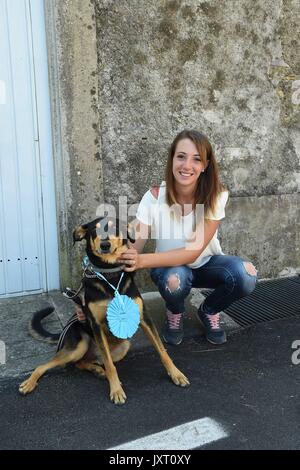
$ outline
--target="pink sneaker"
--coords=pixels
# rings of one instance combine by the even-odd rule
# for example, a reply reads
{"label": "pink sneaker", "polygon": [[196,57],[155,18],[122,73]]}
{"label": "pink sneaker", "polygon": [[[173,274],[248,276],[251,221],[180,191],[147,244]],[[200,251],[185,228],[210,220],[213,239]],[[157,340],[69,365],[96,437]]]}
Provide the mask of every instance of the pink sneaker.
{"label": "pink sneaker", "polygon": [[220,313],[210,314],[203,312],[202,307],[203,304],[201,304],[198,311],[198,316],[200,320],[204,327],[206,339],[213,344],[224,344],[227,340],[226,334],[224,330],[220,326]]}
{"label": "pink sneaker", "polygon": [[163,338],[166,343],[172,345],[178,345],[182,343],[184,333],[183,328],[183,313],[173,313],[168,310],[166,312],[167,317],[165,325],[163,332]]}

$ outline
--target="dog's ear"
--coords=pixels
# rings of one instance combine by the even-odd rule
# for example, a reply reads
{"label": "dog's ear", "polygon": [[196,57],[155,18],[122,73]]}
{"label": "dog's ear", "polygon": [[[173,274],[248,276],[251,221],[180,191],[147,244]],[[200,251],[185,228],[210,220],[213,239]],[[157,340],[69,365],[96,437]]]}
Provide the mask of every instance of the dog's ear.
{"label": "dog's ear", "polygon": [[84,224],[74,229],[73,234],[73,247],[75,244],[75,242],[83,240],[86,236],[88,227],[88,224]]}

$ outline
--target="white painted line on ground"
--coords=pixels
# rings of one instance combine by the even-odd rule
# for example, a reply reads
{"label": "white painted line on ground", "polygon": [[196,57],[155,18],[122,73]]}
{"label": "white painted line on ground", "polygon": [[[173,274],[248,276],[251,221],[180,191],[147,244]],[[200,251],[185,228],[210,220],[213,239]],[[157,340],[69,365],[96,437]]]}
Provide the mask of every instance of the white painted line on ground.
{"label": "white painted line on ground", "polygon": [[218,422],[210,418],[206,417],[177,426],[161,432],[157,433],[108,449],[109,450],[191,450],[226,437],[228,437],[228,434]]}

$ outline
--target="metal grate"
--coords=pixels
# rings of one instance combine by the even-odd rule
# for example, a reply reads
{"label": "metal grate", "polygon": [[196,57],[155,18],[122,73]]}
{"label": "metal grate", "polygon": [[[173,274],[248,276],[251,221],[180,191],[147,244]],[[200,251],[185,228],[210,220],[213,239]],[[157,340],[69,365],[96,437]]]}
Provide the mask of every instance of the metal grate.
{"label": "metal grate", "polygon": [[[300,276],[297,277],[278,279],[270,281],[263,281],[258,283],[254,291],[248,296],[233,303],[231,306],[224,310],[226,314],[230,316],[236,323],[243,327],[246,327],[254,324],[271,321],[278,319],[292,317],[300,315]],[[204,289],[201,292],[206,298],[211,291]]]}

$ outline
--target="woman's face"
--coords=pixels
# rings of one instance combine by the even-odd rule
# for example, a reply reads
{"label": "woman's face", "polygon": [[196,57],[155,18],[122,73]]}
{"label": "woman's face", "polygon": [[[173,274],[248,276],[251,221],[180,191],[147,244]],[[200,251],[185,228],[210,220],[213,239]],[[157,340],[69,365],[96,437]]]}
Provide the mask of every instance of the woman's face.
{"label": "woman's face", "polygon": [[195,145],[190,139],[186,138],[179,141],[176,147],[173,159],[173,165],[172,169],[175,180],[175,184],[177,189],[181,187],[188,188],[194,190],[197,184],[197,181],[202,172],[205,168],[204,164],[201,160],[201,158]]}

